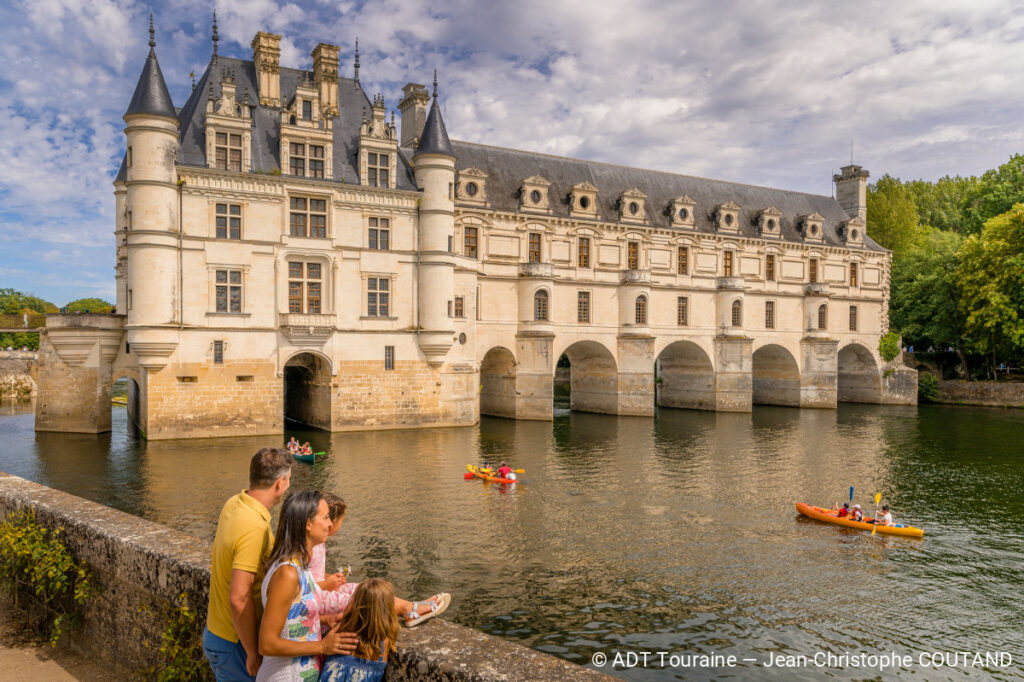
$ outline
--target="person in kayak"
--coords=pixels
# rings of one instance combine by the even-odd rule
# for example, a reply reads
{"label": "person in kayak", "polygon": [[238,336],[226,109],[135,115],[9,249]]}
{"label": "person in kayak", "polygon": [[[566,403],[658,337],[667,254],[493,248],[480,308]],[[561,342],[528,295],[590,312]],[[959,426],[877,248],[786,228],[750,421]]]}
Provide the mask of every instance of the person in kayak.
{"label": "person in kayak", "polygon": [[881,515],[877,516],[874,522],[877,525],[890,526],[894,526],[893,518],[888,505],[884,505],[881,509]]}
{"label": "person in kayak", "polygon": [[854,521],[863,522],[863,514],[861,508],[859,504],[855,504],[852,511],[849,516],[850,519]]}
{"label": "person in kayak", "polygon": [[838,518],[844,518],[850,515],[849,503],[844,502],[842,506],[838,511]]}
{"label": "person in kayak", "polygon": [[298,442],[293,435],[287,444],[287,450],[289,454],[296,454],[299,450],[300,447]]}
{"label": "person in kayak", "polygon": [[501,465],[498,470],[497,475],[499,478],[508,479],[512,469],[507,466],[506,462],[502,461]]}

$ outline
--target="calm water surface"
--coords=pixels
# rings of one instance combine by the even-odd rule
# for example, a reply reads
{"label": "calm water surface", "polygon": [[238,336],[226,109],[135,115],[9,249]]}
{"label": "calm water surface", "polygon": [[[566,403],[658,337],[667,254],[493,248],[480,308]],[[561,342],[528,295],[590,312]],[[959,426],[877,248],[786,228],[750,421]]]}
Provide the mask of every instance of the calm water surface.
{"label": "calm water surface", "polygon": [[[478,428],[345,434],[295,433],[330,455],[321,465],[295,464],[292,488],[323,488],[339,492],[350,505],[343,531],[329,542],[329,565],[351,563],[355,577],[387,576],[401,593],[422,598],[441,590],[454,593],[450,619],[585,665],[596,652],[716,653],[759,660],[734,669],[642,667],[606,671],[630,680],[875,678],[960,679],[1020,679],[1024,648],[1024,621],[1020,607],[1024,585],[1024,456],[1024,411],[941,407],[907,408],[843,405],[837,411],[757,407],[751,415],[662,410],[654,420],[579,414],[557,409],[554,423],[484,419]],[[130,433],[123,408],[114,407],[114,432],[103,436],[34,434],[31,406],[0,407],[0,469],[210,539],[223,500],[245,487],[248,458],[271,438],[248,438],[146,443]],[[826,504],[846,497],[850,484],[863,505],[881,491],[898,518],[927,530],[923,540],[871,536],[798,518],[793,506],[797,500]],[[916,665],[886,672],[850,668],[777,670],[761,667],[771,653],[812,655],[819,651],[911,654]],[[1007,669],[920,668],[916,655],[934,651],[1006,651],[1015,659]],[[505,460],[528,471],[513,489],[462,479],[466,462]]]}

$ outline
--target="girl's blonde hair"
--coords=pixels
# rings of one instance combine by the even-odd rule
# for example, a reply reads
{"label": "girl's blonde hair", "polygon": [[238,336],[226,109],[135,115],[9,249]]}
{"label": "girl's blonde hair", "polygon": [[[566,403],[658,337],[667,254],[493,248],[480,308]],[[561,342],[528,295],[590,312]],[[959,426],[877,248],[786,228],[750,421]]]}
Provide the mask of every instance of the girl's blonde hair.
{"label": "girl's blonde hair", "polygon": [[354,632],[359,639],[355,652],[356,656],[367,660],[378,661],[386,650],[390,655],[396,651],[396,644],[399,628],[398,616],[395,607],[395,596],[392,584],[386,580],[378,578],[371,578],[360,582],[341,621],[339,632]]}

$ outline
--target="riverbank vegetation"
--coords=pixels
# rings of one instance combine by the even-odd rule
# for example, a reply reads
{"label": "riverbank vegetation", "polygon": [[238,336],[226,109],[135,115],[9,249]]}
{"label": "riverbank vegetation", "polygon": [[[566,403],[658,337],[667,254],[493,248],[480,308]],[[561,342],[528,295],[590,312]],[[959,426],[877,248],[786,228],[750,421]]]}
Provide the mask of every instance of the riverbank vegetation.
{"label": "riverbank vegetation", "polygon": [[1024,365],[1024,155],[1015,155],[1006,163],[977,177],[946,176],[934,182],[921,180],[905,181],[886,175],[868,187],[868,234],[893,253],[890,287],[890,325],[903,336],[903,345],[919,351],[953,351],[958,358],[958,374],[968,378],[1000,378],[1000,369]]}

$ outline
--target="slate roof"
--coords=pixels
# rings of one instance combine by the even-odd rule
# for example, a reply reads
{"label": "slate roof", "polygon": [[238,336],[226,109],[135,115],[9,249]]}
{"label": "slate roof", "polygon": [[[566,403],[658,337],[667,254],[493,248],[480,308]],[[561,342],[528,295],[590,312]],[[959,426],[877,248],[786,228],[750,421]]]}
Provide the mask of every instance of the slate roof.
{"label": "slate roof", "polygon": [[[503,148],[454,140],[452,144],[458,170],[477,168],[487,173],[487,196],[492,207],[498,211],[518,211],[520,189],[524,179],[538,174],[552,183],[548,193],[550,210],[558,217],[569,217],[568,198],[574,185],[587,181],[598,188],[598,214],[601,221],[614,222],[618,220],[618,201],[623,192],[636,187],[646,194],[646,224],[667,229],[682,229],[671,226],[669,211],[673,199],[687,195],[697,203],[694,211],[697,230],[702,233],[716,234],[712,213],[718,205],[731,201],[739,205],[738,225],[741,236],[760,237],[755,222],[759,212],[773,206],[783,213],[780,222],[782,240],[804,242],[796,227],[800,217],[816,212],[824,216],[823,235],[825,245],[847,247],[837,231],[838,226],[850,219],[845,210],[831,197],[728,182]],[[864,239],[864,249],[884,250],[869,238]]]}
{"label": "slate roof", "polygon": [[157,115],[176,118],[176,113],[169,93],[156,57],[155,51],[152,46],[138,81],[131,101],[127,110],[124,115],[141,114]]}
{"label": "slate roof", "polygon": [[454,157],[455,155],[435,96],[433,103],[429,111],[415,154],[443,154]]}
{"label": "slate roof", "polygon": [[[258,104],[258,93],[255,69],[252,61],[220,57],[209,65],[181,110],[180,146],[177,160],[179,164],[206,167],[204,115],[212,81],[214,98],[219,98],[221,94],[220,84],[222,71],[230,70],[236,82],[236,100],[241,101],[247,91],[253,105]],[[339,115],[333,122],[334,147],[333,164],[333,180],[321,180],[328,183],[342,181],[351,184],[359,184],[357,156],[360,127],[364,114],[370,115],[371,103],[359,84],[352,79],[339,76]],[[253,172],[271,173],[280,166],[280,108],[254,106],[251,155]],[[283,101],[289,101],[294,94],[299,80],[306,76],[312,79],[312,72],[303,70],[280,67],[280,90]],[[396,179],[397,190],[417,190],[409,162],[404,155],[399,154],[399,168]]]}
{"label": "slate roof", "polygon": [[[740,236],[760,237],[755,222],[758,212],[773,206],[781,211],[780,228],[783,241],[804,242],[796,227],[800,217],[816,212],[824,217],[823,236],[824,245],[846,247],[837,228],[850,217],[832,197],[742,184],[450,140],[435,99],[430,111],[417,149],[399,148],[398,190],[417,190],[411,160],[419,152],[443,153],[455,156],[458,171],[474,167],[487,173],[487,193],[491,206],[498,211],[517,212],[522,181],[537,174],[550,181],[549,202],[554,216],[569,217],[568,199],[572,186],[587,181],[598,188],[598,221],[617,222],[619,197],[633,187],[646,194],[646,224],[665,229],[683,229],[672,227],[669,210],[672,200],[687,195],[696,202],[695,217],[697,232],[715,234],[713,209],[730,201],[740,205],[738,220]],[[180,130],[179,164],[206,168],[204,117],[211,84],[214,97],[219,99],[221,74],[226,70],[233,74],[239,102],[248,91],[251,103],[257,104],[257,82],[253,61],[221,57],[209,65],[187,101],[178,111]],[[334,121],[333,179],[319,181],[358,184],[358,143],[361,121],[372,106],[358,81],[339,76],[339,116]],[[253,110],[252,167],[255,172],[271,173],[279,167],[280,109],[255,105]],[[152,50],[128,112],[137,106],[175,112]],[[284,102],[290,100],[300,79],[313,76],[309,71],[281,67],[280,88]],[[870,250],[885,250],[867,236],[863,247]],[[123,160],[116,181],[125,180],[125,164]]]}

